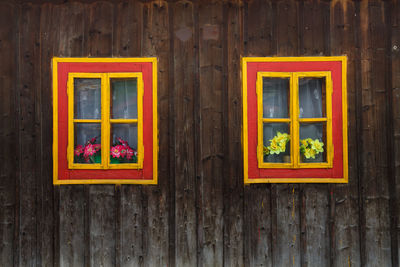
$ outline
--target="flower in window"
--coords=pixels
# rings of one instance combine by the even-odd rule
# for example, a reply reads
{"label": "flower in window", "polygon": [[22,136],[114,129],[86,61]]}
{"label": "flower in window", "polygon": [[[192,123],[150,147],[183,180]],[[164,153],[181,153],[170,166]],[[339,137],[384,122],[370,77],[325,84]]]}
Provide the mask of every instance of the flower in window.
{"label": "flower in window", "polygon": [[264,150],[264,155],[274,154],[278,154],[282,153],[286,151],[286,145],[290,140],[290,135],[286,133],[282,133],[278,131],[276,137],[275,135],[273,139],[270,139],[270,145],[267,147],[264,146],[263,152]]}
{"label": "flower in window", "polygon": [[309,158],[315,159],[315,156],[319,154],[320,153],[324,152],[323,145],[324,147],[324,143],[319,141],[318,139],[312,140],[314,139],[308,138],[300,140],[300,152],[306,157],[304,158],[311,159]]}
{"label": "flower in window", "polygon": [[112,156],[111,161],[111,163],[115,164],[116,163],[136,163],[137,161],[137,151],[130,147],[127,141],[122,139],[123,138],[117,138],[118,141],[111,148],[110,155]]}

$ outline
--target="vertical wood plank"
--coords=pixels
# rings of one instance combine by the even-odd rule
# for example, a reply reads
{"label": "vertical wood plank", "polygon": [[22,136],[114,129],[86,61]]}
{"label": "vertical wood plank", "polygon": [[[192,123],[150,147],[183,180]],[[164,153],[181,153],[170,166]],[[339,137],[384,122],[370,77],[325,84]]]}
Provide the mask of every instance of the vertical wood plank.
{"label": "vertical wood plank", "polygon": [[[333,218],[334,226],[332,233],[334,239],[330,241],[334,243],[331,249],[331,255],[333,258],[332,266],[342,266],[350,264],[357,267],[361,264],[360,259],[359,232],[358,181],[357,168],[358,164],[357,141],[357,129],[355,123],[348,123],[349,155],[349,183],[347,184],[334,186],[335,213]],[[339,1],[331,3],[331,55],[347,55],[348,61],[347,89],[348,91],[348,122],[356,121],[356,79],[355,75],[356,71],[356,66],[355,62],[356,58],[355,28],[356,20],[359,16],[354,16],[355,12],[354,3],[350,2]]]}
{"label": "vertical wood plank", "polygon": [[52,157],[52,95],[51,60],[54,54],[55,47],[58,45],[57,39],[59,35],[54,29],[58,28],[59,24],[58,20],[59,16],[58,10],[53,10],[51,5],[41,5],[40,32],[40,60],[36,63],[40,68],[40,82],[38,94],[37,108],[36,109],[37,115],[40,119],[40,128],[38,134],[41,138],[41,142],[37,144],[37,151],[40,164],[40,179],[36,180],[39,184],[38,195],[38,214],[39,218],[38,229],[38,244],[41,256],[41,260],[37,265],[46,266],[59,266],[59,188],[53,186]]}
{"label": "vertical wood plank", "polygon": [[[90,185],[86,197],[88,204],[88,211],[89,219],[88,224],[90,233],[89,240],[89,254],[91,266],[114,266],[116,262],[115,257],[116,240],[115,225],[115,189],[113,185]],[[85,54],[97,57],[108,57],[112,55],[113,35],[114,7],[110,2],[96,2],[88,6],[85,25],[88,25],[85,31],[86,40],[84,44]]]}
{"label": "vertical wood plank", "polygon": [[[363,159],[364,165],[362,183],[364,191],[365,229],[365,260],[366,266],[391,266],[390,253],[390,235],[389,202],[386,154],[386,137],[387,129],[385,123],[385,82],[384,78],[385,50],[385,39],[384,16],[382,3],[378,2],[369,1],[362,3],[361,8],[362,46],[362,105],[363,111],[362,115],[363,125],[363,130],[362,134],[364,139],[363,148]],[[379,146],[370,146],[374,143],[379,143]]]}
{"label": "vertical wood plank", "polygon": [[222,23],[223,7],[222,3],[215,2],[207,3],[200,2],[198,7],[199,21],[199,77],[200,85],[199,89],[200,119],[200,143],[197,174],[200,178],[198,189],[198,204],[199,209],[198,226],[198,240],[199,266],[223,266],[223,261],[223,159],[224,151],[222,137],[222,95],[223,77],[222,75],[223,61],[222,38],[223,34],[221,25]]}
{"label": "vertical wood plank", "polygon": [[174,138],[173,142],[175,163],[174,166],[175,185],[174,189],[175,207],[175,220],[174,224],[175,238],[175,266],[197,266],[197,236],[196,232],[197,222],[195,205],[196,181],[195,165],[194,126],[195,120],[193,112],[195,99],[195,76],[197,72],[195,68],[196,61],[195,38],[195,25],[194,16],[195,12],[193,3],[186,1],[179,1],[172,4],[173,28],[173,68],[174,71],[173,78],[172,102],[169,104],[173,106],[170,115],[170,119],[173,119],[174,130]]}
{"label": "vertical wood plank", "polygon": [[17,246],[14,242],[15,219],[16,217],[15,211],[16,199],[16,182],[18,170],[16,163],[17,159],[16,151],[18,142],[17,143],[16,114],[16,101],[17,87],[16,83],[17,77],[17,52],[18,45],[17,41],[18,27],[17,21],[18,13],[18,6],[6,3],[0,4],[0,45],[1,43],[0,56],[2,63],[0,66],[0,139],[3,143],[0,153],[0,266],[13,266],[14,258],[13,260],[14,250]]}
{"label": "vertical wood plank", "polygon": [[395,182],[395,205],[395,214],[397,214],[396,222],[397,238],[397,265],[400,261],[400,220],[399,216],[400,212],[400,105],[397,104],[400,103],[400,5],[398,2],[394,2],[392,8],[392,21],[391,30],[392,40],[391,44],[392,74],[392,91],[393,97],[392,101],[393,109],[393,116],[392,114],[393,122],[394,148],[394,152]]}
{"label": "vertical wood plank", "polygon": [[20,112],[19,131],[20,145],[19,149],[20,159],[20,165],[19,212],[20,216],[19,227],[19,242],[20,246],[19,255],[19,266],[35,266],[40,259],[38,253],[37,227],[38,219],[37,211],[38,213],[37,200],[38,188],[37,181],[39,169],[37,162],[36,144],[41,142],[37,138],[37,127],[40,123],[36,115],[36,107],[38,99],[37,91],[39,87],[38,79],[40,76],[40,68],[36,68],[36,64],[39,60],[40,53],[39,52],[39,31],[36,30],[37,25],[40,25],[40,7],[30,4],[24,4],[21,9],[20,26],[20,43],[23,44],[20,49],[19,64],[19,73],[20,81],[18,85],[20,88]]}
{"label": "vertical wood plank", "polygon": [[[273,251],[274,264],[277,266],[300,266],[300,240],[301,232],[300,234],[299,203],[299,185],[272,185],[274,204],[273,208],[276,209],[276,216],[273,217],[273,225],[275,225],[275,230],[273,234],[276,240],[276,247]],[[277,3],[277,31],[277,52],[278,56],[294,56],[298,55],[298,40],[297,36],[298,28],[298,2],[290,0],[288,1],[281,1]]]}
{"label": "vertical wood plank", "polygon": [[[85,212],[85,208],[87,204],[85,201],[84,187],[81,185],[67,185],[65,186],[60,186],[59,193],[59,259],[56,259],[61,266],[83,266],[89,261],[85,260],[85,217],[89,216]],[[84,28],[85,9],[83,5],[79,3],[71,3],[60,6],[50,6],[47,12],[52,15],[52,21],[45,21],[44,28],[49,27],[48,31],[49,45],[56,45],[54,52],[54,56],[74,57],[84,56],[83,47],[85,37]],[[56,32],[52,26],[57,25],[59,27]],[[60,19],[63,22],[56,25]],[[53,53],[51,50],[47,53]],[[44,37],[47,36],[45,32]]]}
{"label": "vertical wood plank", "polygon": [[[353,196],[358,195],[357,156],[357,149],[355,141],[349,141],[349,185],[337,185],[332,192],[335,201],[334,206],[335,217],[330,219],[334,224],[334,234],[331,238],[331,257],[333,257],[333,265],[338,266],[342,266],[345,264],[360,265],[359,254],[360,248],[357,241],[359,238],[357,225],[359,221],[358,214],[358,199]],[[345,3],[337,2],[331,4],[331,32],[332,36],[331,41],[331,51],[332,55],[339,55],[346,54],[348,57],[348,74],[347,79],[348,87],[348,117],[349,121],[355,121],[356,115],[355,109],[356,105],[355,100],[355,74],[354,76],[355,67],[354,63],[355,57],[354,46],[355,48],[353,27],[351,25],[355,23],[354,8],[352,3]],[[349,139],[357,140],[356,124],[349,124],[348,130],[349,134]],[[339,214],[348,214],[345,216],[339,216]]]}
{"label": "vertical wood plank", "polygon": [[144,17],[142,56],[158,57],[158,93],[158,108],[160,116],[159,123],[159,177],[157,186],[149,186],[143,187],[143,192],[146,196],[147,217],[145,225],[146,241],[144,248],[145,253],[144,258],[145,266],[167,266],[169,263],[169,238],[169,224],[168,226],[169,210],[168,205],[169,183],[168,160],[169,154],[168,147],[169,143],[168,132],[168,105],[169,67],[168,63],[170,46],[169,23],[169,14],[168,3],[165,1],[154,1],[146,5]]}
{"label": "vertical wood plank", "polygon": [[197,181],[195,180],[196,170],[195,156],[196,152],[196,145],[194,128],[195,120],[194,114],[196,77],[197,71],[195,67],[197,62],[196,47],[195,26],[196,25],[194,4],[186,1],[179,1],[173,7],[173,31],[174,79],[173,102],[172,115],[174,118],[174,144],[175,148],[174,152],[175,164],[174,168],[175,182],[175,231],[175,258],[176,266],[193,266],[197,265],[197,221],[195,205],[196,197],[196,187]]}
{"label": "vertical wood plank", "polygon": [[[244,188],[244,232],[245,230],[244,240],[245,266],[273,266],[272,257],[272,223],[271,216],[275,207],[271,207],[271,184],[253,184]],[[276,54],[276,44],[272,42],[273,38],[272,33],[274,28],[273,21],[274,16],[271,2],[266,3],[263,1],[252,1],[244,3],[244,48],[245,56],[270,56]]]}
{"label": "vertical wood plank", "polygon": [[395,145],[394,127],[393,98],[394,100],[393,87],[393,79],[392,75],[393,65],[393,57],[392,53],[393,39],[392,21],[397,19],[396,15],[393,15],[393,10],[396,12],[397,2],[385,2],[384,4],[386,37],[385,42],[385,53],[386,57],[385,66],[385,80],[386,102],[387,146],[387,150],[392,152],[387,154],[388,170],[388,187],[390,197],[389,202],[390,229],[391,243],[391,256],[392,266],[398,266],[400,262],[399,259],[399,245],[397,223],[398,225],[399,215],[397,212],[397,204],[398,198],[396,190],[396,177],[395,156],[397,152]]}
{"label": "vertical wood plank", "polygon": [[[144,262],[143,253],[143,229],[144,225],[142,195],[142,186],[130,185],[121,185],[120,190],[116,197],[116,222],[116,266],[142,266]],[[141,55],[143,18],[143,5],[136,1],[129,1],[116,4],[115,9],[113,33],[113,56],[118,57],[137,57]]]}
{"label": "vertical wood plank", "polygon": [[224,109],[223,118],[224,125],[223,132],[224,164],[223,205],[223,237],[224,249],[223,253],[224,259],[224,266],[244,266],[243,255],[243,211],[244,197],[242,169],[241,146],[241,134],[239,130],[241,127],[241,104],[240,61],[240,55],[243,54],[243,38],[242,29],[243,9],[241,3],[230,1],[224,5],[224,28],[223,53],[224,57],[223,76],[226,80],[223,84],[223,105]]}

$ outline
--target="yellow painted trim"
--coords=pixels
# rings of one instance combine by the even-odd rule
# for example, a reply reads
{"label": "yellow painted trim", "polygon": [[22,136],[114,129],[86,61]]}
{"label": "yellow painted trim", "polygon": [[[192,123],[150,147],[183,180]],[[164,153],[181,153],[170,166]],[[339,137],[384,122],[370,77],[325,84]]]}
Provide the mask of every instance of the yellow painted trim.
{"label": "yellow painted trim", "polygon": [[110,80],[107,74],[103,73],[102,75],[101,102],[102,117],[101,132],[101,139],[102,145],[101,154],[103,166],[103,169],[109,169],[110,163],[110,121],[109,123],[110,117],[110,92],[111,94],[110,85]]}
{"label": "yellow painted trim", "polygon": [[244,180],[244,184],[249,183],[248,176],[248,122],[247,111],[248,107],[247,96],[247,62],[243,57],[241,62],[242,66],[242,96],[243,120],[242,136],[243,140],[242,139],[243,147],[243,162]]}
{"label": "yellow painted trim", "polygon": [[[69,184],[157,184],[158,180],[158,153],[159,149],[158,140],[158,134],[157,83],[157,58],[153,57],[145,58],[67,58],[55,57],[52,59],[53,79],[53,170],[53,181],[54,185]],[[124,179],[118,180],[110,179],[58,180],[58,78],[57,66],[58,62],[133,62],[144,63],[148,62],[152,63],[152,87],[153,135],[153,180],[148,180],[134,179],[136,180]],[[144,149],[143,144],[143,105],[144,87],[142,73],[120,73],[123,77],[127,77],[133,74],[134,75],[140,76],[140,83],[138,83],[138,96],[138,110],[140,105],[140,112],[138,111],[138,119],[128,120],[123,121],[119,119],[115,120],[111,120],[112,123],[138,123],[138,164],[127,164],[116,166],[119,169],[133,168],[138,169],[143,168]],[[97,123],[102,122],[102,139],[105,138],[104,131],[108,130],[109,134],[110,118],[103,115],[109,112],[109,107],[107,112],[107,109],[102,109],[102,120],[86,120],[72,119],[68,123],[78,122]],[[109,101],[109,96],[103,98],[103,88],[107,87],[109,93],[109,77],[116,75],[116,73],[79,73],[87,77],[98,74],[102,76],[102,99]],[[109,159],[108,155],[104,157],[102,152],[102,161],[103,167],[110,168]],[[93,164],[89,167],[85,164],[73,164],[79,168],[90,169],[98,166]],[[72,147],[72,153],[67,148],[67,159],[71,153],[73,163],[73,145]],[[103,127],[105,118],[108,118],[108,127]],[[110,141],[102,140],[102,145],[109,143]],[[103,81],[108,80],[108,84],[104,86]],[[73,113],[73,102],[68,102],[72,107]],[[70,132],[67,134],[73,138],[73,131],[71,136]],[[101,149],[106,153],[107,149]],[[68,140],[68,144],[73,144],[72,143]],[[137,165],[135,166],[127,166],[129,165]],[[73,116],[68,117],[73,119]]]}
{"label": "yellow painted trim", "polygon": [[348,183],[348,127],[347,129],[348,124],[347,103],[347,58],[348,57],[345,56],[341,57],[342,67],[342,108],[343,130],[343,165],[344,183]]}
{"label": "yellow painted trim", "polygon": [[286,123],[290,123],[291,121],[291,119],[290,118],[286,119],[282,118],[262,118],[261,121],[264,122],[274,123],[278,122],[279,124],[279,122]]}
{"label": "yellow painted trim", "polygon": [[140,121],[137,119],[110,119],[109,122],[112,123],[118,124],[123,123],[137,123]]}
{"label": "yellow painted trim", "polygon": [[299,122],[305,122],[303,123],[312,122],[325,122],[329,120],[326,118],[299,118]]}
{"label": "yellow painted trim", "polygon": [[153,180],[135,179],[88,179],[82,180],[74,179],[70,179],[68,180],[57,180],[53,183],[56,185],[60,185],[79,184],[136,184],[149,185],[153,185],[157,184],[157,180],[151,179]]}
{"label": "yellow painted trim", "polygon": [[154,63],[158,59],[154,57],[134,58],[99,58],[79,57],[71,57],[67,58],[59,57],[54,57],[53,59],[53,63],[56,62],[78,62],[76,63],[85,62],[116,62],[114,63],[123,62],[133,62],[142,63],[149,62]]}
{"label": "yellow painted trim", "polygon": [[153,179],[152,183],[157,184],[158,180],[158,155],[159,151],[158,132],[158,85],[157,74],[158,72],[157,61],[156,57],[151,59],[152,65],[152,87],[153,105],[152,103],[153,111]]}
{"label": "yellow painted trim", "polygon": [[52,70],[53,94],[53,184],[57,184],[58,180],[58,69],[57,62],[56,58],[52,58]]}
{"label": "yellow painted trim", "polygon": [[100,120],[96,119],[93,120],[89,119],[73,119],[73,122],[80,123],[100,123],[102,122],[100,118]]}
{"label": "yellow painted trim", "polygon": [[316,61],[342,61],[346,59],[346,56],[327,56],[329,57],[321,56],[311,56],[309,57],[243,57],[242,60],[242,64],[250,62],[291,62],[291,61],[295,62]]}
{"label": "yellow painted trim", "polygon": [[245,184],[260,183],[347,183],[347,178],[253,178],[245,180]]}
{"label": "yellow painted trim", "polygon": [[[241,61],[242,71],[243,122],[242,136],[243,156],[244,184],[258,183],[348,183],[348,147],[347,124],[347,56],[335,56],[333,57],[243,57]],[[342,109],[343,131],[343,178],[290,178],[286,179],[278,178],[248,178],[248,133],[247,110],[248,106],[247,99],[247,62],[288,62],[292,61],[297,62],[300,61],[341,61],[342,65]],[[332,133],[332,97],[333,89],[332,80],[329,73],[329,78],[327,81],[326,89],[327,105],[328,105],[326,114],[327,118],[309,118],[298,119],[299,122],[327,121],[327,132]],[[317,163],[321,165],[314,167],[319,168],[323,168],[332,167],[334,149],[331,145],[329,153],[331,154],[331,162],[325,163]],[[326,141],[332,145],[332,135],[330,137],[330,141]],[[328,87],[331,91],[328,95]],[[294,130],[292,129],[292,135],[294,135]],[[329,79],[330,85],[328,86],[328,81]],[[329,98],[330,104],[327,103]],[[291,88],[293,88],[293,84],[291,84]],[[291,151],[295,151],[293,147]],[[291,107],[296,105],[291,104]],[[294,142],[291,142],[294,147]],[[326,158],[330,157],[328,154]],[[257,80],[257,86],[259,86]],[[307,164],[301,164],[304,166]],[[294,123],[292,123],[293,128]]]}

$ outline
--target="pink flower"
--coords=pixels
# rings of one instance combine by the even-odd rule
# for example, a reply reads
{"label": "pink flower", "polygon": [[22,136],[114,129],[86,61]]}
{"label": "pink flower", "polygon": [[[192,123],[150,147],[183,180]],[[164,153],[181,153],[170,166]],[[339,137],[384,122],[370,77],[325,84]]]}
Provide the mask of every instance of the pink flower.
{"label": "pink flower", "polygon": [[83,146],[81,145],[79,145],[75,148],[74,153],[77,157],[78,156],[82,154],[84,150]]}
{"label": "pink flower", "polygon": [[134,150],[128,147],[126,151],[126,156],[128,160],[132,159],[134,152]]}
{"label": "pink flower", "polygon": [[122,145],[117,145],[116,147],[120,152],[121,157],[125,157],[126,153],[126,147]]}
{"label": "pink flower", "polygon": [[94,155],[96,152],[95,147],[91,144],[90,143],[86,145],[84,151],[84,157],[88,157]]}
{"label": "pink flower", "polygon": [[118,146],[113,146],[115,147],[111,147],[111,154],[113,157],[114,158],[119,158],[121,154],[119,148],[118,150]]}
{"label": "pink flower", "polygon": [[94,144],[96,141],[97,137],[94,137],[88,142]]}
{"label": "pink flower", "polygon": [[101,148],[101,144],[95,144],[93,145],[97,153]]}
{"label": "pink flower", "polygon": [[120,143],[124,146],[128,146],[128,142],[119,137],[117,138],[119,142]]}

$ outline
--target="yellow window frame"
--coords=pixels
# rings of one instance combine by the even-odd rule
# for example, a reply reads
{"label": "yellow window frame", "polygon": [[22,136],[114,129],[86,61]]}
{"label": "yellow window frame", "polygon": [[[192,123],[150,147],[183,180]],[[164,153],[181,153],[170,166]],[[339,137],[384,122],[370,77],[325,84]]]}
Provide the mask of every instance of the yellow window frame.
{"label": "yellow window frame", "polygon": [[[323,71],[315,72],[311,71],[309,72],[258,72],[256,84],[258,119],[258,137],[257,152],[258,168],[286,168],[290,169],[311,168],[333,168],[333,149],[334,151],[332,140],[332,99],[333,85],[330,71]],[[326,117],[322,118],[299,118],[299,90],[298,83],[299,79],[304,77],[325,78],[326,84]],[[289,118],[263,118],[263,78],[267,77],[290,78],[290,85]],[[263,123],[289,123],[290,137],[290,147],[291,151],[290,156],[290,163],[272,163],[264,162],[263,149],[264,144],[263,139]],[[326,122],[326,143],[324,147],[326,152],[327,160],[326,162],[309,163],[300,163],[299,134],[300,123],[315,123],[317,122]]]}
{"label": "yellow window frame", "polygon": [[[68,76],[67,88],[68,100],[68,145],[67,149],[68,169],[142,169],[143,167],[144,150],[143,143],[143,99],[144,89],[142,73],[138,73],[69,73]],[[74,119],[74,78],[101,78],[101,120],[91,119]],[[138,115],[137,119],[110,119],[110,95],[111,91],[110,86],[110,78],[137,78],[137,103]],[[101,164],[84,164],[74,163],[74,123],[101,123]],[[138,131],[137,154],[137,163],[110,164],[110,140],[111,124],[116,124],[118,123],[137,123]]]}

